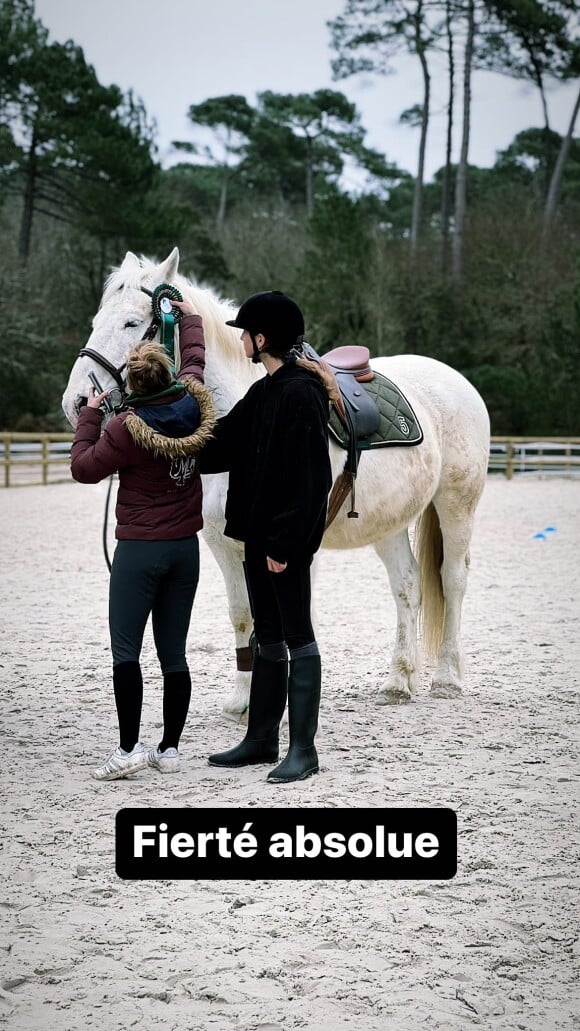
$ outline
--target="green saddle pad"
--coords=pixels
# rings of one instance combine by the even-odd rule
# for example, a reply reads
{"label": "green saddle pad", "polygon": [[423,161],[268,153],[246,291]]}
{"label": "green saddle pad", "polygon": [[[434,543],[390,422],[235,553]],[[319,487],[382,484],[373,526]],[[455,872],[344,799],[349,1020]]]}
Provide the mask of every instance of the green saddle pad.
{"label": "green saddle pad", "polygon": [[[397,386],[385,376],[375,371],[372,381],[361,384],[379,409],[380,420],[378,430],[367,437],[357,440],[357,450],[363,450],[388,446],[409,446],[421,444],[423,437],[423,432],[418,420],[410,404]],[[329,430],[331,435],[341,447],[347,450],[349,446],[348,435],[336,412],[333,408],[329,421]]]}

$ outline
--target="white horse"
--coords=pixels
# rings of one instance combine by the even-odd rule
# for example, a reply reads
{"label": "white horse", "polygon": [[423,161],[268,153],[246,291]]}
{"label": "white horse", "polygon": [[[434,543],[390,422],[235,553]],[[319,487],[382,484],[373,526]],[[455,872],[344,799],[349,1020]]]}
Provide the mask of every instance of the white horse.
{"label": "white horse", "polygon": [[[422,427],[425,439],[419,446],[373,449],[362,453],[357,480],[358,519],[348,519],[346,503],[324,536],[323,548],[342,549],[372,545],[386,568],[397,610],[397,628],[394,649],[388,673],[377,681],[376,701],[380,704],[408,702],[417,689],[421,664],[417,637],[418,619],[421,615],[425,649],[436,665],[430,694],[446,698],[460,695],[463,671],[460,625],[474,515],[486,478],[489,449],[489,416],[480,395],[462,375],[434,359],[413,355],[373,358],[372,367],[394,381],[406,395]],[[236,309],[178,274],[179,255],[176,248],[161,265],[128,252],[121,266],[111,271],[87,346],[117,368],[123,367],[129,348],[141,339],[152,317],[147,293],[162,283],[171,283],[193,302],[203,319],[206,342],[206,383],[212,392],[218,416],[226,414],[264,370],[245,358],[238,331],[224,325]],[[205,537],[224,576],[238,656],[246,651],[252,624],[241,562],[241,546],[223,535],[227,474],[203,476]],[[74,428],[90,384],[88,372],[96,373],[104,389],[115,386],[115,379],[90,357],[82,356],[75,361],[63,399],[63,411]],[[248,706],[250,672],[237,671],[233,696],[223,706],[228,715],[240,717]],[[335,481],[344,468],[346,452],[330,441],[332,474]],[[408,530],[415,523],[415,556],[410,545]]]}

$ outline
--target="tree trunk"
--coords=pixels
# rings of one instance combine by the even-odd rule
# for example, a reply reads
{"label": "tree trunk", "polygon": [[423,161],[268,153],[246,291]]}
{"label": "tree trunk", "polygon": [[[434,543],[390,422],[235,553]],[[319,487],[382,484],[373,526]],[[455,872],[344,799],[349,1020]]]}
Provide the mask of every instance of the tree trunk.
{"label": "tree trunk", "polygon": [[310,218],[314,215],[314,182],[313,159],[313,140],[308,136],[306,136],[307,157],[306,162],[306,205],[307,217]]}
{"label": "tree trunk", "polygon": [[548,191],[544,212],[542,234],[542,246],[546,243],[557,203],[564,169],[571,145],[577,116],[580,109],[580,90],[579,90],[566,136],[562,140],[557,160],[552,175]]}
{"label": "tree trunk", "polygon": [[37,143],[37,133],[33,132],[27,159],[23,205],[23,210],[21,220],[19,240],[19,259],[23,265],[27,264],[29,256],[34,209],[34,205],[37,171],[37,157],[36,153]]}
{"label": "tree trunk", "polygon": [[543,195],[547,198],[550,180],[550,157],[551,153],[550,136],[550,126],[548,108],[543,75],[541,67],[536,57],[534,48],[528,44],[527,47],[534,73],[536,84],[540,94],[544,121],[543,137],[544,141],[544,154]]}
{"label": "tree trunk", "polygon": [[528,44],[528,52],[533,69],[537,87],[540,93],[542,108],[544,119],[544,125],[547,135],[550,131],[549,117],[542,70],[540,65],[536,57],[534,49]]}
{"label": "tree trunk", "polygon": [[463,298],[464,272],[464,238],[466,218],[466,195],[468,156],[470,128],[471,84],[471,77],[475,28],[474,0],[468,0],[467,13],[467,36],[465,49],[463,91],[463,121],[461,151],[457,172],[455,195],[455,221],[453,241],[453,281],[455,293],[458,327],[461,328],[461,310]]}
{"label": "tree trunk", "polygon": [[441,215],[441,238],[440,259],[441,269],[444,276],[447,275],[449,227],[451,204],[451,162],[453,127],[454,85],[455,74],[453,42],[451,6],[450,0],[446,0],[446,23],[448,62],[449,86],[449,93],[447,117],[446,158],[442,184]]}
{"label": "tree trunk", "polygon": [[105,282],[107,265],[107,244],[105,236],[101,235],[99,242],[99,277],[98,279],[99,287],[102,291],[102,284]]}
{"label": "tree trunk", "polygon": [[422,70],[424,87],[424,97],[422,113],[418,167],[413,199],[412,220],[410,239],[411,254],[413,258],[416,254],[421,228],[424,171],[426,144],[430,110],[430,77],[426,57],[426,46],[421,35],[422,19],[422,0],[418,4],[414,19],[415,29],[415,43]]}
{"label": "tree trunk", "polygon": [[227,207],[228,185],[229,176],[227,167],[224,167],[221,184],[219,204],[216,219],[216,227],[219,234],[222,230],[225,219]]}

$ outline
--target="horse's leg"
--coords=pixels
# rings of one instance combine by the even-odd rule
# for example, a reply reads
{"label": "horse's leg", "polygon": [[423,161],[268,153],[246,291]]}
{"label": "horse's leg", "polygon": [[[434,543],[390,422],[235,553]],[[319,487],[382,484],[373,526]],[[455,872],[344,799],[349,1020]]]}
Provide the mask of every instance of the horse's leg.
{"label": "horse's leg", "polygon": [[[236,651],[247,648],[253,627],[242,563],[242,554],[238,546],[227,538],[216,528],[206,522],[203,534],[219,566],[224,578],[230,619],[234,631]],[[251,672],[236,669],[233,694],[224,702],[223,708],[226,715],[237,720],[243,717],[248,707]]]}
{"label": "horse's leg", "polygon": [[441,578],[445,604],[445,610],[442,640],[437,659],[436,669],[430,690],[431,696],[443,698],[458,697],[462,692],[462,684],[464,663],[460,635],[461,611],[466,588],[469,565],[469,547],[473,526],[473,510],[459,514],[458,505],[451,503],[444,496],[433,499],[438,514],[443,538],[443,560],[441,568]]}
{"label": "horse's leg", "polygon": [[409,701],[417,689],[419,674],[419,664],[417,642],[417,618],[420,601],[420,578],[419,569],[411,549],[407,529],[394,537],[386,537],[374,544],[374,548],[386,567],[397,610],[397,624],[395,644],[387,679],[385,683],[380,682],[376,700],[378,704],[401,704]]}

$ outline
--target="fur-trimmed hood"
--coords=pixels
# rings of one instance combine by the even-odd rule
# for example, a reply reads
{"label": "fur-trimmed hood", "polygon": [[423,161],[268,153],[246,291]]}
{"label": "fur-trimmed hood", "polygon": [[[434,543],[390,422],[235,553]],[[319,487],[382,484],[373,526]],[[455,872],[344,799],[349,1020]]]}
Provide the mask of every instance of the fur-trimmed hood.
{"label": "fur-trimmed hood", "polygon": [[[171,436],[150,425],[138,412],[129,412],[125,420],[125,424],[134,442],[157,456],[162,456],[170,459],[183,458],[198,453],[212,437],[216,419],[213,402],[209,390],[192,377],[183,380],[187,393],[198,403],[200,415],[199,427],[187,436]],[[159,409],[174,409],[181,402],[177,401],[168,406],[159,406]],[[167,429],[172,425],[170,420]],[[180,420],[176,419],[177,426]]]}

